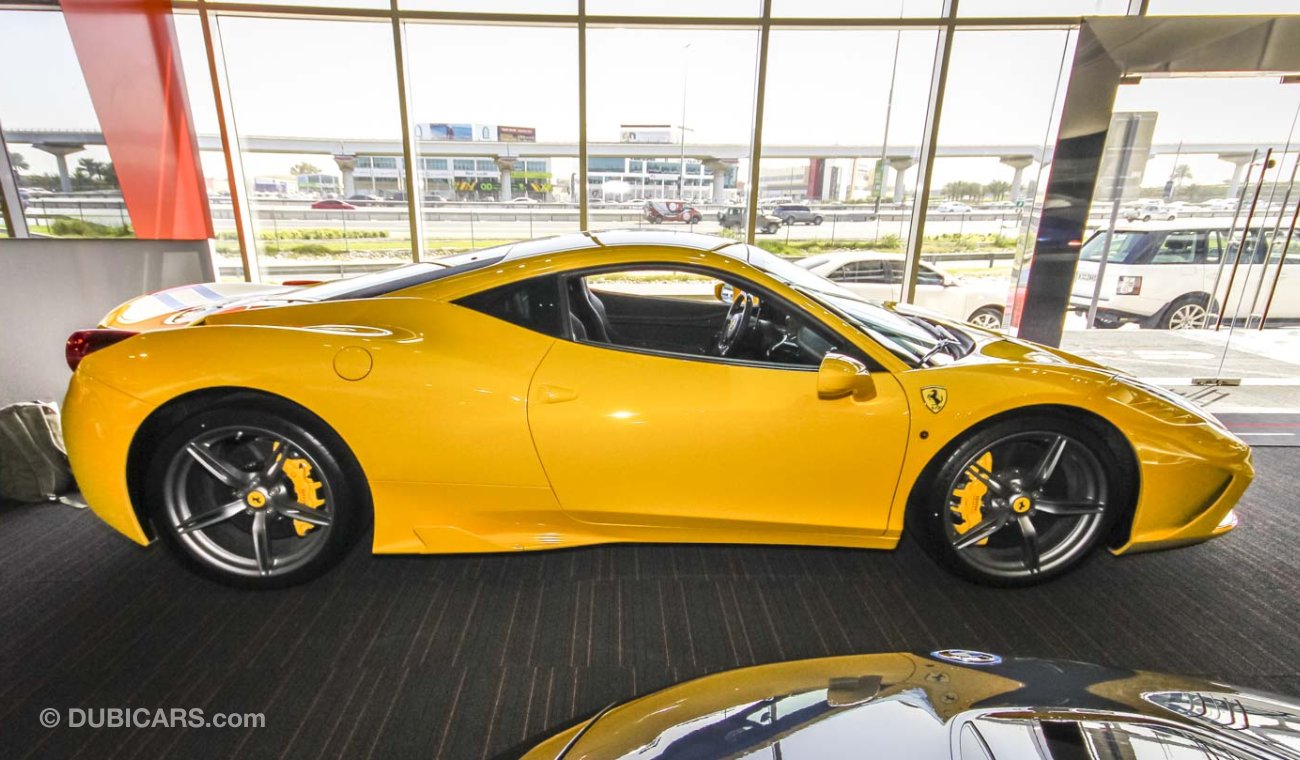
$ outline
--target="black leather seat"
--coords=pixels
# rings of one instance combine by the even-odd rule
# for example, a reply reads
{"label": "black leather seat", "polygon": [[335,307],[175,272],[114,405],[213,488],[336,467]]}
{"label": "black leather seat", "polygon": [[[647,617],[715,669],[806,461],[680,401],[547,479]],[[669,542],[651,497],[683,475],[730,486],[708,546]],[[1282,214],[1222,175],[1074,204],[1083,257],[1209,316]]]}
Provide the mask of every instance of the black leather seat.
{"label": "black leather seat", "polygon": [[[569,281],[569,289],[571,317],[575,323],[575,337],[606,343],[610,343],[616,336],[610,325],[604,304],[587,286],[583,279],[576,278]],[[579,325],[583,329],[579,335]]]}

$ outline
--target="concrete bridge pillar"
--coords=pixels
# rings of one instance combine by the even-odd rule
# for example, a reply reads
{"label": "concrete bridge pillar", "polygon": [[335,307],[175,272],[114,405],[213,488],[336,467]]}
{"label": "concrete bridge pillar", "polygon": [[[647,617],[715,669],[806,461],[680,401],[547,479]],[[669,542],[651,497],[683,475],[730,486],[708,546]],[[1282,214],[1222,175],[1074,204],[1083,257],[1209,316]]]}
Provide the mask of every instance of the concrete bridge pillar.
{"label": "concrete bridge pillar", "polygon": [[356,195],[354,174],[357,156],[348,154],[337,154],[332,156],[342,175],[343,197],[346,198]]}
{"label": "concrete bridge pillar", "polygon": [[1235,165],[1227,193],[1225,198],[1234,199],[1239,196],[1241,185],[1244,179],[1245,171],[1253,158],[1253,154],[1247,153],[1220,153],[1217,157]]}
{"label": "concrete bridge pillar", "polygon": [[909,156],[901,157],[888,157],[889,166],[895,171],[895,182],[893,196],[893,203],[900,204],[904,201],[905,193],[905,172],[916,164],[916,159]]}
{"label": "concrete bridge pillar", "polygon": [[1013,168],[1014,172],[1011,188],[1011,202],[1018,202],[1022,200],[1023,186],[1023,174],[1025,169],[1034,163],[1033,156],[1002,156],[999,161],[1003,164]]}
{"label": "concrete bridge pillar", "polygon": [[54,155],[62,192],[67,193],[73,192],[66,159],[68,155],[86,150],[83,144],[66,143],[33,143],[32,148]]}
{"label": "concrete bridge pillar", "polygon": [[500,172],[500,182],[499,201],[506,202],[512,200],[512,173],[516,163],[516,159],[512,157],[499,157],[494,158]]}
{"label": "concrete bridge pillar", "polygon": [[712,173],[712,186],[711,203],[720,205],[726,203],[726,194],[725,187],[726,175],[732,165],[724,161],[715,159],[704,159],[704,165]]}

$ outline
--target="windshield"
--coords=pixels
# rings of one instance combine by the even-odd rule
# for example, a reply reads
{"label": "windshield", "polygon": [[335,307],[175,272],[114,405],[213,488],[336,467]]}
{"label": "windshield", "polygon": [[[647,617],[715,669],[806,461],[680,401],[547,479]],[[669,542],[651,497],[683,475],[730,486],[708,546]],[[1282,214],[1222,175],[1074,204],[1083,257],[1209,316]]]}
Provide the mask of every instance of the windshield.
{"label": "windshield", "polygon": [[850,291],[785,259],[750,245],[750,263],[798,290],[840,316],[911,366],[920,366],[927,357],[933,358],[941,345],[955,341],[950,356],[961,356],[973,346],[973,341],[935,322],[911,315],[905,315],[860,298]]}
{"label": "windshield", "polygon": [[[1139,231],[1115,231],[1112,236],[1108,259],[1109,263],[1127,263],[1140,251],[1142,244],[1148,233]],[[1080,259],[1085,261],[1100,262],[1102,255],[1102,250],[1105,244],[1105,231],[1099,231],[1083,246],[1080,252]]]}

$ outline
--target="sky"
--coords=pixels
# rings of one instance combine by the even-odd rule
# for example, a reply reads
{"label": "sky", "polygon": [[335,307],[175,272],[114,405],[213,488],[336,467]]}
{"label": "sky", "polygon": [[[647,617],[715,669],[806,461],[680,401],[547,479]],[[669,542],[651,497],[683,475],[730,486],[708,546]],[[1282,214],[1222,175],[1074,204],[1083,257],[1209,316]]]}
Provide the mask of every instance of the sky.
{"label": "sky", "polygon": [[[400,120],[389,23],[223,17],[219,20],[237,128],[242,135],[400,139]],[[937,32],[919,30],[775,30],[771,39],[764,135],[766,144],[865,145],[916,146],[921,136]],[[758,38],[756,30],[592,28],[588,32],[588,132],[592,141],[617,141],[621,123],[682,124],[684,109],[688,143],[748,144],[751,135]],[[574,142],[578,136],[576,30],[570,28],[411,24],[405,28],[413,118],[416,122],[458,122],[536,127],[538,141]],[[1073,54],[1073,34],[1064,30],[962,31],[955,38],[940,135],[940,145],[1045,144],[1059,104],[1062,66]],[[1156,142],[1286,140],[1300,105],[1300,85],[1281,86],[1276,79],[1146,79],[1140,85],[1121,87],[1115,109],[1158,111]],[[10,128],[95,128],[96,118],[59,13],[0,10],[0,71],[29,73],[0,78],[0,123]],[[178,14],[176,24],[196,129],[214,135],[218,129],[197,17]],[[587,0],[591,12],[749,14],[754,0]],[[1123,0],[962,0],[966,14],[1013,13],[1048,7],[1084,12],[1122,10]],[[935,181],[1009,179],[1012,170],[991,159],[945,159],[936,162]],[[289,166],[304,158],[328,171],[337,171],[327,156],[245,155],[249,175],[286,174]],[[862,5],[851,0],[774,0],[774,13],[831,14]],[[1183,157],[1198,182],[1224,181],[1233,167],[1213,157]],[[878,0],[879,13],[932,13],[937,0]],[[470,0],[405,0],[402,7],[456,9]],[[486,0],[473,7],[505,10],[540,7],[524,0]],[[1250,0],[1251,8],[1300,10],[1300,0]],[[28,148],[23,154],[36,171],[53,171],[53,159]],[[1172,170],[1172,159],[1157,158],[1148,167],[1148,183]],[[1153,10],[1190,8],[1200,0],[1151,0]],[[220,154],[203,155],[206,174],[225,178]],[[574,159],[557,159],[551,168],[558,177],[576,169]],[[567,13],[572,0],[554,0],[540,4]],[[84,155],[107,159],[101,147]]]}

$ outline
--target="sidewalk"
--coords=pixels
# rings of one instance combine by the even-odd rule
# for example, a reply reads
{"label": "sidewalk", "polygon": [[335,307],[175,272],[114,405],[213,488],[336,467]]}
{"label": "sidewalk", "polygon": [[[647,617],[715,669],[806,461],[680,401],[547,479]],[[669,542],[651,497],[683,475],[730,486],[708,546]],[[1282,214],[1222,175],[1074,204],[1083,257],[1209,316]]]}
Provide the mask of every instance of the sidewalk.
{"label": "sidewalk", "polygon": [[[1178,331],[1144,330],[1131,326],[1116,330],[1067,330],[1063,336],[1062,349],[1132,373],[1137,376],[1175,390],[1214,412],[1291,411],[1300,412],[1300,329],[1288,328],[1264,330]],[[1241,378],[1241,386],[1200,386],[1191,384],[1191,378]]]}

